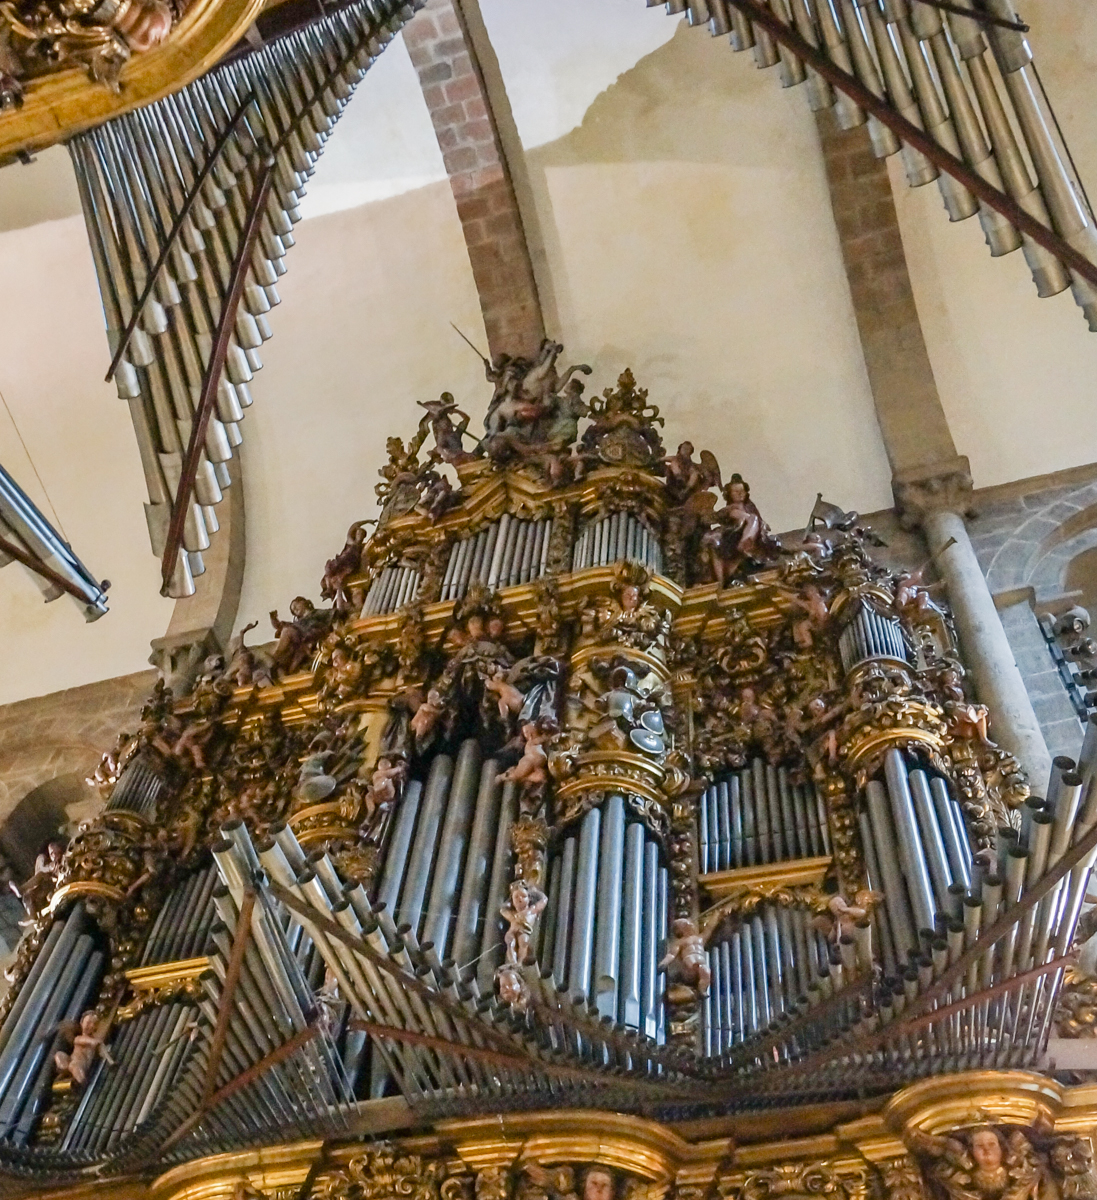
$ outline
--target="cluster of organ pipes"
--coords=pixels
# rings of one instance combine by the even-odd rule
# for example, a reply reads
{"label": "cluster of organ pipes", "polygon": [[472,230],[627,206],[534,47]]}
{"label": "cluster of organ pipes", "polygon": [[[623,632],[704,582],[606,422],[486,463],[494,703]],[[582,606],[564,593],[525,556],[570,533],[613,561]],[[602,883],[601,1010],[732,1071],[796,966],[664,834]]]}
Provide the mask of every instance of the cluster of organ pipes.
{"label": "cluster of organ pipes", "polygon": [[750,765],[703,791],[698,814],[700,871],[704,874],[764,863],[824,856],[831,853],[830,833],[823,800],[811,782],[795,782],[786,766],[775,767],[756,757]]}
{"label": "cluster of organ pipes", "polygon": [[639,517],[627,511],[619,511],[592,522],[581,531],[574,547],[572,569],[579,570],[589,567],[606,565],[621,560],[633,560],[658,573],[662,571],[662,554],[658,539]]}
{"label": "cluster of organ pipes", "polygon": [[363,608],[363,613],[369,615],[387,613],[415,600],[418,593],[421,580],[420,570],[413,566],[394,565],[385,567],[371,586]]}
{"label": "cluster of organ pipes", "polygon": [[[242,440],[241,422],[252,401],[249,385],[262,364],[258,350],[272,334],[267,315],[279,301],[277,287],[305,188],[331,131],[369,66],[414,10],[407,5],[360,0],[257,50],[221,65],[175,94],[72,139],[69,143],[100,287],[118,393],[129,404],[148,491],[146,514],[154,554],[165,555],[173,509],[186,506],[180,551],[169,567],[168,595],[191,595],[217,522],[216,509],[232,479],[227,465]],[[250,259],[241,263],[250,205],[259,200],[260,161],[274,151],[273,180]],[[180,496],[180,480],[186,481],[193,425],[207,428],[193,469],[193,489]],[[234,270],[247,268],[240,305],[231,312]],[[214,361],[215,337],[223,325],[228,335],[223,362]],[[208,392],[210,409],[202,414],[198,406]]]}
{"label": "cluster of organ pipes", "polygon": [[568,834],[550,864],[547,910],[541,931],[540,965],[558,992],[565,992],[577,1002],[589,1001],[600,1016],[641,1032],[659,1044],[665,1040],[663,996],[667,980],[658,962],[667,931],[668,870],[662,863],[658,842],[640,819],[627,817],[625,796],[612,795],[601,809],[593,808],[582,817],[577,831]]}
{"label": "cluster of organ pipes", "polygon": [[477,584],[494,589],[526,583],[545,575],[553,523],[552,517],[529,521],[505,514],[477,533],[455,543],[448,558],[441,594],[442,600],[459,599],[465,596],[469,588]]}
{"label": "cluster of organ pipes", "polygon": [[[985,11],[997,21],[982,21],[976,4],[969,16],[916,0],[779,0],[771,6],[775,18],[841,71],[928,136],[936,144],[1092,263],[1097,263],[1097,237],[1092,210],[1061,137],[1011,0],[988,0]],[[1070,287],[1092,330],[1097,330],[1097,288],[964,186],[895,134],[781,45],[734,0],[666,0],[668,13],[687,13],[691,25],[708,24],[713,36],[728,35],[734,51],[753,50],[757,67],[779,66],[782,87],[804,85],[809,105],[815,111],[831,108],[841,129],[868,123],[874,152],[880,158],[900,152],[909,186],[920,187],[936,179],[951,222],[978,215],[991,255],[1000,256],[1021,248],[1041,298],[1054,295]]]}
{"label": "cluster of organ pipes", "polygon": [[910,658],[901,626],[895,618],[876,612],[866,603],[861,606],[853,618],[843,630],[839,638],[839,647],[843,668],[848,672],[861,663],[872,659],[889,658],[906,663]]}
{"label": "cluster of organ pipes", "polygon": [[713,940],[707,952],[711,984],[703,1006],[704,1055],[717,1056],[763,1031],[801,1005],[814,989],[821,990],[828,984],[832,967],[829,946],[816,928],[812,911],[803,906],[788,906],[767,901],[752,914],[743,918],[741,926]]}

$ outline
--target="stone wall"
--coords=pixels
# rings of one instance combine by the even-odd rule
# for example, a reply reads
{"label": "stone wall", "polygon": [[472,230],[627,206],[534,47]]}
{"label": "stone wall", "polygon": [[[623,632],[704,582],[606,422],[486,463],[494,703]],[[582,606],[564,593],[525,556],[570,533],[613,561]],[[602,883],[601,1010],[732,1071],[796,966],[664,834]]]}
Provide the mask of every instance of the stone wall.
{"label": "stone wall", "polygon": [[975,517],[969,522],[971,537],[1045,735],[1052,753],[1076,756],[1081,743],[1082,729],[1036,619],[1042,614],[1061,612],[1078,603],[1097,617],[1097,572],[1091,551],[1097,550],[1097,464],[997,487],[974,493]]}
{"label": "stone wall", "polygon": [[157,676],[153,669],[26,700],[0,707],[0,826],[8,818],[20,801],[35,789],[59,777],[72,776],[81,779],[93,770],[104,751],[113,745],[120,730],[135,729],[141,707],[151,692]]}

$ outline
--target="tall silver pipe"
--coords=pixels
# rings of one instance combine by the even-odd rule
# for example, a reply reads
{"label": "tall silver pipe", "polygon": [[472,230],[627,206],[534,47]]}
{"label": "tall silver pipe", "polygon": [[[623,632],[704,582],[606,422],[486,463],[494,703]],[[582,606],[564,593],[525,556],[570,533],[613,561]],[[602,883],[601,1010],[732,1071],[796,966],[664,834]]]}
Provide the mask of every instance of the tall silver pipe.
{"label": "tall silver pipe", "polygon": [[743,1003],[742,1010],[742,1036],[744,1040],[754,1035],[759,1028],[760,1020],[754,958],[754,940],[750,920],[744,919],[741,930],[740,943]]}
{"label": "tall silver pipe", "polygon": [[400,799],[395,822],[386,852],[381,879],[376,895],[378,902],[385,904],[390,912],[395,911],[404,876],[420,806],[423,788],[422,781],[412,780],[404,785],[403,794]]}
{"label": "tall silver pipe", "polygon": [[569,989],[574,996],[587,997],[590,992],[599,859],[598,850],[602,811],[595,806],[581,820],[576,872],[575,898],[569,958]]}
{"label": "tall silver pipe", "polygon": [[726,783],[728,798],[728,848],[727,865],[729,869],[744,866],[743,845],[743,813],[740,780],[737,774],[731,774]]}
{"label": "tall silver pipe", "polygon": [[476,799],[474,820],[465,864],[462,889],[451,954],[459,973],[465,972],[478,954],[485,920],[486,902],[502,788],[497,781],[498,765],[495,759],[487,759],[481,769],[479,789]]}
{"label": "tall silver pipe", "polygon": [[755,815],[755,802],[752,773],[748,767],[739,773],[742,810],[742,865],[748,866],[760,861],[757,851],[757,841]]}
{"label": "tall silver pipe", "polygon": [[643,1030],[649,1038],[655,1038],[657,1030],[656,1007],[657,1002],[656,987],[657,965],[660,957],[659,952],[663,931],[657,927],[658,911],[658,845],[652,840],[648,840],[644,848],[641,951],[642,957],[642,998]]}
{"label": "tall silver pipe", "polygon": [[423,795],[419,820],[416,827],[412,849],[396,915],[396,919],[417,931],[421,924],[423,907],[427,893],[432,869],[438,850],[439,833],[453,771],[453,758],[444,754],[437,754],[433,759]]}
{"label": "tall silver pipe", "polygon": [[40,1066],[56,1034],[58,1025],[92,953],[93,946],[90,934],[81,934],[76,940],[53,989],[42,1008],[38,1022],[29,1039],[19,1047],[21,1053],[12,1071],[7,1075],[0,1100],[0,1134],[10,1133],[22,1105],[28,1094]]}
{"label": "tall silver pipe", "polygon": [[698,807],[698,840],[699,868],[702,875],[710,871],[709,860],[710,835],[708,825],[710,806],[711,788],[706,788],[701,794]]}
{"label": "tall silver pipe", "polygon": [[765,941],[765,953],[766,971],[769,981],[769,995],[774,1017],[785,1011],[785,992],[784,961],[782,953],[781,938],[774,904],[770,903],[763,906],[762,923]]}
{"label": "tall silver pipe", "polygon": [[756,912],[750,919],[750,926],[753,954],[759,1028],[767,1027],[775,1015],[771,1006],[764,924],[762,916]]}
{"label": "tall silver pipe", "polygon": [[910,788],[922,840],[939,912],[947,912],[949,907],[948,890],[953,880],[942,832],[936,816],[933,800],[925,773],[919,769],[909,772]]}
{"label": "tall silver pipe", "polygon": [[23,984],[27,995],[11,1028],[0,1055],[0,1097],[6,1097],[26,1048],[42,1024],[47,1007],[72,956],[78,939],[83,932],[84,918],[82,906],[76,906],[59,925],[60,931],[56,938],[48,938],[40,954],[43,964],[33,983]]}
{"label": "tall silver pipe", "polygon": [[645,833],[643,822],[636,820],[627,828],[625,838],[625,863],[621,926],[620,977],[618,1012],[620,1021],[628,1026],[642,1030],[643,912]]}
{"label": "tall silver pipe", "polygon": [[[868,813],[863,810],[858,815],[858,819],[868,876],[869,888],[887,895]],[[886,975],[892,976],[896,973],[897,965],[896,954],[891,932],[890,921],[886,920],[886,905],[875,909],[873,916],[880,930],[879,941],[884,959]]]}
{"label": "tall silver pipe", "polygon": [[575,869],[578,840],[574,835],[565,839],[560,859],[559,882],[559,898],[554,930],[554,942],[552,954],[552,968],[555,987],[561,991],[567,984],[568,951],[571,937],[571,922],[574,898]]}
{"label": "tall silver pipe", "polygon": [[490,882],[488,891],[477,978],[481,992],[490,992],[493,988],[495,969],[503,962],[504,950],[503,938],[505,922],[499,910],[506,899],[513,868],[514,854],[511,838],[511,832],[518,815],[518,784],[506,783],[501,796]]}
{"label": "tall silver pipe", "polygon": [[934,896],[923,849],[918,836],[916,819],[908,781],[906,765],[901,751],[893,748],[886,752],[885,761],[886,790],[890,802],[899,848],[899,856],[902,863],[912,908],[919,930],[934,930]]}
{"label": "tall silver pipe", "polygon": [[718,848],[718,868],[722,870],[730,869],[732,865],[731,830],[731,800],[728,781],[721,781],[716,786],[720,836]]}
{"label": "tall silver pipe", "polygon": [[728,944],[729,948],[731,986],[730,990],[731,1014],[729,1021],[729,1032],[732,1042],[742,1042],[747,1035],[742,952],[742,929],[735,929],[731,934]]}
{"label": "tall silver pipe", "polygon": [[831,841],[827,809],[822,794],[810,781],[804,786],[807,790],[809,802],[814,801],[818,825],[818,834],[821,841],[823,854],[828,856],[831,852]]}
{"label": "tall silver pipe", "polygon": [[433,943],[440,957],[445,957],[448,949],[454,907],[458,903],[460,882],[473,819],[480,766],[480,747],[475,738],[465,739],[460,747],[448,796],[445,817],[437,847],[437,854],[423,927],[423,940]]}
{"label": "tall silver pipe", "polygon": [[919,944],[906,892],[906,888],[897,853],[896,840],[890,814],[887,794],[883,785],[876,781],[868,781],[865,792],[872,839],[879,863],[889,921],[896,941],[896,951],[900,959],[904,961]]}
{"label": "tall silver pipe", "polygon": [[595,981],[596,1003],[600,1014],[616,1019],[620,968],[625,822],[624,797],[615,793],[605,801],[598,866],[598,886],[596,928]]}
{"label": "tall silver pipe", "polygon": [[971,881],[969,865],[970,849],[967,843],[967,835],[958,809],[949,795],[947,782],[936,775],[929,782],[938,824],[943,837],[951,875],[954,881],[970,889]]}
{"label": "tall silver pipe", "polygon": [[782,767],[775,771],[780,804],[784,850],[784,856],[789,859],[797,858],[798,854],[798,847],[796,835],[796,819],[791,791],[786,768]]}
{"label": "tall silver pipe", "polygon": [[756,862],[767,863],[772,861],[771,834],[768,797],[766,783],[765,762],[759,758],[755,758],[751,764],[752,782],[755,812]]}

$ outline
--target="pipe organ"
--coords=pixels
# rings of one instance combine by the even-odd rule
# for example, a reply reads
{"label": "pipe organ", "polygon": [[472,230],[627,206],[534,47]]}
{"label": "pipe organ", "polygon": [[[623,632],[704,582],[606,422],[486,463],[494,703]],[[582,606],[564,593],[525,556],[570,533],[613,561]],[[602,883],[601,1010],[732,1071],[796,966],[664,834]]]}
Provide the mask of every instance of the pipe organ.
{"label": "pipe organ", "polygon": [[822,1145],[837,1122],[889,1197],[888,1170],[933,1176],[933,1147],[965,1087],[1030,1131],[1039,1170],[1060,1170],[1045,1138],[1066,1083],[1041,1073],[1056,1008],[1068,987],[1097,839],[1097,725],[1090,725],[1078,761],[1058,759],[1051,781],[1026,781],[969,693],[945,608],[917,583],[869,557],[862,531],[814,525],[776,538],[741,478],[662,446],[657,408],[629,372],[587,403],[569,441],[547,432],[567,399],[549,342],[536,360],[515,360],[521,414],[507,416],[497,388],[476,451],[390,438],[378,528],[327,564],[328,611],[299,605],[272,648],[239,646],[231,663],[209,663],[189,696],[157,686],[135,735],[123,735],[94,775],[106,803],[22,888],[29,920],[0,1018],[0,1167],[32,1186],[69,1187],[108,1175],[138,1181],[165,1169],[164,1197],[200,1176],[227,1198],[244,1168],[257,1191],[275,1187],[275,1157],[294,1186],[352,1200],[400,1174],[387,1150],[354,1151],[362,1134],[419,1130],[397,1156],[437,1200],[482,1194],[490,1170],[496,1197],[566,1196],[602,1171],[616,1187],[720,1184],[723,1195],[761,1196],[699,1128],[774,1139],[750,1154],[780,1175],[782,1135],[815,1130],[803,1145]]}

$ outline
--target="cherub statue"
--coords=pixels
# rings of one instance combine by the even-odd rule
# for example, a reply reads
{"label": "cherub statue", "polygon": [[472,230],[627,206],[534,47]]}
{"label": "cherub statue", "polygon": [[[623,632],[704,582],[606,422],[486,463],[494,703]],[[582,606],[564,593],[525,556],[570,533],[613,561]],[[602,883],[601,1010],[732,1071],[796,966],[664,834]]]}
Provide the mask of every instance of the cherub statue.
{"label": "cherub statue", "polygon": [[790,597],[790,603],[804,615],[793,621],[791,630],[794,643],[800,650],[812,650],[816,634],[825,628],[830,615],[827,599],[820,587],[813,583],[807,583],[799,592]]}
{"label": "cherub statue", "polygon": [[559,732],[559,724],[552,715],[542,715],[534,721],[524,723],[521,730],[523,745],[522,756],[515,765],[497,775],[497,781],[522,785],[525,798],[540,796],[548,780],[548,757],[546,747]]}
{"label": "cherub statue", "polygon": [[366,537],[366,526],[373,521],[363,520],[353,523],[349,528],[344,547],[335,557],[327,561],[321,583],[321,598],[333,601],[336,612],[344,612],[351,608],[350,599],[345,589],[346,580],[360,568],[363,544]]}
{"label": "cherub statue", "polygon": [[491,674],[484,682],[485,690],[496,697],[499,715],[505,727],[509,728],[512,719],[522,708],[525,702],[525,695],[508,679],[509,673],[503,664],[497,662],[491,669]]}
{"label": "cherub statue", "polygon": [[928,1163],[928,1176],[944,1190],[951,1200],[1052,1200],[1056,1191],[1046,1170],[1039,1161],[1028,1138],[1019,1130],[1013,1130],[1007,1138],[994,1126],[984,1126],[966,1131],[958,1131],[946,1136],[936,1136],[914,1128],[909,1134],[912,1146]]}
{"label": "cherub statue", "polygon": [[97,1057],[102,1057],[109,1065],[114,1065],[114,1061],[104,1043],[109,1027],[109,1022],[100,1022],[94,1010],[87,1010],[82,1015],[78,1026],[72,1023],[60,1030],[61,1034],[72,1040],[71,1052],[57,1051],[54,1056],[54,1063],[59,1074],[69,1076],[77,1085],[84,1086],[88,1074]]}
{"label": "cherub statue", "polygon": [[276,610],[270,612],[270,620],[278,640],[272,655],[272,665],[283,674],[294,674],[303,668],[330,627],[333,615],[332,610],[325,609],[319,610],[306,597],[298,596],[290,604],[291,621],[281,621]]}
{"label": "cherub statue", "polygon": [[688,502],[693,496],[714,486],[719,487],[721,482],[719,466],[714,456],[707,450],[701,450],[699,464],[693,461],[694,445],[686,441],[680,444],[675,454],[665,456],[662,460],[666,475],[666,491],[668,503],[673,507],[680,507]]}
{"label": "cherub statue", "polygon": [[525,1012],[528,1008],[530,1000],[529,988],[517,967],[513,963],[505,962],[496,970],[496,982],[499,998],[513,1008],[520,1012]]}
{"label": "cherub statue", "polygon": [[445,702],[438,689],[431,688],[428,692],[426,697],[415,710],[410,720],[410,729],[415,738],[416,744],[421,748],[427,744],[428,740],[444,710]]}
{"label": "cherub statue", "polygon": [[409,766],[404,758],[394,754],[380,756],[370,777],[370,785],[363,798],[368,824],[372,823],[375,814],[391,811],[406,780]]}
{"label": "cherub statue", "polygon": [[346,645],[338,644],[331,649],[329,665],[320,690],[322,698],[329,703],[339,704],[347,701],[360,692],[363,681],[367,674],[365,664],[362,660],[354,657]]}
{"label": "cherub statue", "polygon": [[667,998],[673,1002],[679,1003],[686,1002],[698,995],[706,995],[709,991],[711,976],[703,940],[694,922],[688,918],[677,918],[672,923],[671,934],[666,943],[666,952],[659,964],[659,969],[666,970],[668,982]]}
{"label": "cherub statue", "polygon": [[[470,416],[459,409],[452,394],[444,391],[439,400],[416,402],[427,411],[420,423],[420,433],[425,436],[427,428],[434,434],[435,449],[432,453],[442,461],[456,465],[470,461],[477,456],[464,449],[463,438],[470,422]],[[456,414],[461,420],[455,425],[451,414]]]}
{"label": "cherub statue", "polygon": [[837,944],[843,937],[853,937],[855,926],[869,916],[874,908],[883,898],[883,894],[867,889],[860,889],[855,893],[852,903],[839,893],[829,898],[826,912],[817,915],[813,923],[816,929],[826,937]]}
{"label": "cherub statue", "polygon": [[9,881],[9,886],[13,893],[20,899],[29,918],[33,920],[41,914],[53,891],[62,867],[65,848],[65,842],[59,839],[50,839],[36,857],[32,874],[21,886],[13,880]]}
{"label": "cherub statue", "polygon": [[529,956],[532,938],[537,918],[547,905],[547,897],[539,888],[519,878],[511,883],[509,904],[502,905],[500,912],[510,925],[504,936],[507,962],[517,967],[523,965]]}

